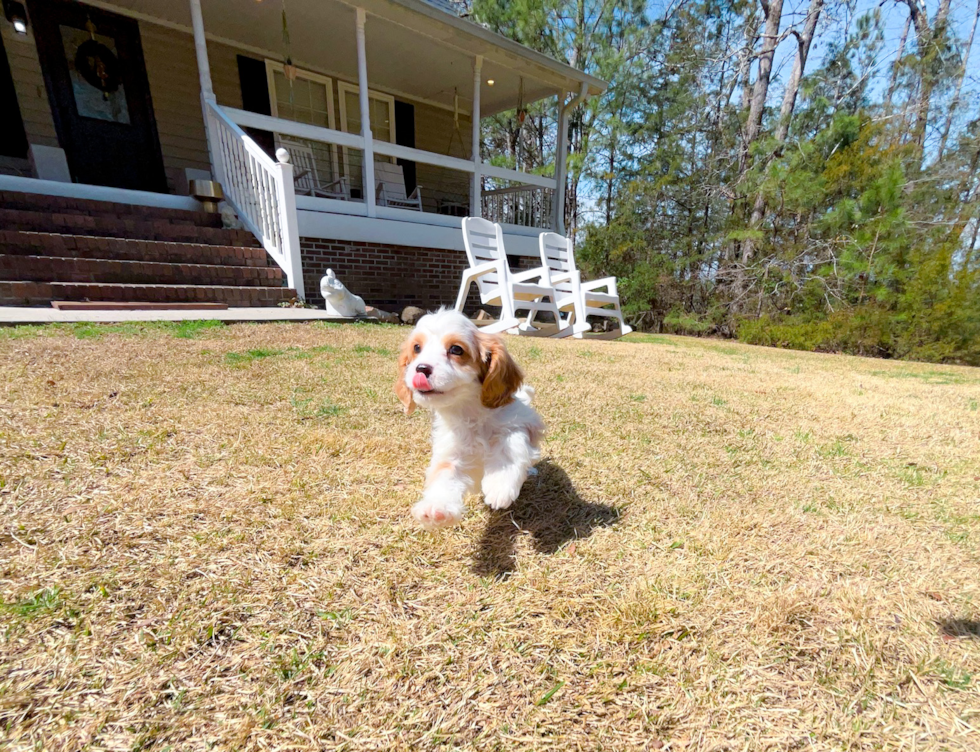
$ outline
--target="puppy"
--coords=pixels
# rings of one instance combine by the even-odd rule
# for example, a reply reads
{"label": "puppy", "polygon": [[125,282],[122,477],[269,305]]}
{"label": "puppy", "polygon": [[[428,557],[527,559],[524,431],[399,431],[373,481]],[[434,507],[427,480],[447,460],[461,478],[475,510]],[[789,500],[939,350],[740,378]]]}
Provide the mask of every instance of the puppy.
{"label": "puppy", "polygon": [[412,507],[412,515],[428,529],[459,524],[464,513],[464,498],[468,493],[483,494],[485,503],[493,509],[506,509],[516,500],[532,466],[540,457],[539,445],[545,429],[543,421],[531,406],[532,389],[522,388],[523,374],[506,349],[500,336],[482,334],[470,320],[456,311],[444,309],[422,317],[400,351],[395,392],[409,415],[417,405],[433,411],[432,458],[427,473],[423,498]]}

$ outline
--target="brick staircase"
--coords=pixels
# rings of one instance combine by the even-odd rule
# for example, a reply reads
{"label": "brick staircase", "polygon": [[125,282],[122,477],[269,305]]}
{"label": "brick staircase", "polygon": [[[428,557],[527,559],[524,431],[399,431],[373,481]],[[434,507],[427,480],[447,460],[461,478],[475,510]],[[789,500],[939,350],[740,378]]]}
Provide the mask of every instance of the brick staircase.
{"label": "brick staircase", "polygon": [[282,270],[271,262],[253,235],[247,231],[224,229],[219,215],[187,211],[0,191],[0,305],[47,305],[54,301],[84,301],[122,303],[216,303],[231,306],[274,306],[295,297],[295,291],[284,286]]}

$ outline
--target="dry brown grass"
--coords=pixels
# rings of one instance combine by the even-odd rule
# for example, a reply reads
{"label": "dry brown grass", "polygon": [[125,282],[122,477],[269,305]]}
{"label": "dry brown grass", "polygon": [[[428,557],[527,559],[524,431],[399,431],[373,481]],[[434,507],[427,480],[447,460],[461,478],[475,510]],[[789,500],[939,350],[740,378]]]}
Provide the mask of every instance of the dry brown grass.
{"label": "dry brown grass", "polygon": [[550,425],[541,477],[529,483],[513,512],[493,515],[475,502],[463,527],[433,536],[419,529],[406,512],[419,493],[427,457],[428,415],[405,418],[390,390],[395,349],[406,330],[368,326],[242,325],[221,328],[86,327],[0,331],[0,741],[12,750],[625,749],[980,749],[980,371],[795,353],[670,337],[638,337],[619,343],[508,339],[538,393],[538,407]]}

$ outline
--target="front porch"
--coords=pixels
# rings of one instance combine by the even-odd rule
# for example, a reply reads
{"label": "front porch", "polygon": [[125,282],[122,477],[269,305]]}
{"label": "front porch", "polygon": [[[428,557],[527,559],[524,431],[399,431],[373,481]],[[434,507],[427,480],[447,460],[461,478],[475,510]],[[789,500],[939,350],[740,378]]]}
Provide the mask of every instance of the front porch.
{"label": "front porch", "polygon": [[[186,6],[161,0],[92,0],[84,5],[60,0],[30,0],[31,21],[26,35],[2,29],[28,139],[33,146],[64,150],[72,176],[48,182],[0,175],[0,189],[186,208],[188,180],[213,176],[244,223],[279,266],[300,297],[316,298],[316,255],[323,245],[364,249],[366,256],[416,249],[450,256],[423,263],[462,268],[461,216],[478,215],[503,223],[510,255],[535,257],[539,231],[563,228],[567,116],[572,107],[604,89],[605,83],[503,38],[424,0],[292,0],[288,3],[190,0]],[[42,42],[47,13],[69,12],[95,26],[90,37],[114,45],[107,29],[136,28],[133,61],[143,62],[153,155],[139,162],[158,163],[167,195],[84,177],[64,114],[60,112],[50,54]],[[553,175],[538,175],[491,164],[503,155],[480,154],[480,118],[546,98],[554,98],[559,126]],[[127,81],[130,112],[134,111],[139,80]]]}

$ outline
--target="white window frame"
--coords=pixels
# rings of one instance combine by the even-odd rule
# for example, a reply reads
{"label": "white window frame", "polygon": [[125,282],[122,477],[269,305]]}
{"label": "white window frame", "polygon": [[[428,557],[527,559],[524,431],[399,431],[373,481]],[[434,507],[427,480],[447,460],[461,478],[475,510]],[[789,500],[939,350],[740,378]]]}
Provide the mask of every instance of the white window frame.
{"label": "white window frame", "polygon": [[[341,119],[341,129],[345,132],[349,132],[347,129],[347,117],[346,98],[345,94],[350,93],[359,96],[359,88],[356,84],[352,84],[342,81],[338,81],[338,92],[340,100],[339,106]],[[389,112],[390,134],[389,143],[395,143],[395,97],[370,89],[368,91],[369,98],[372,98],[383,101],[388,105]]]}
{"label": "white window frame", "polygon": [[[335,119],[335,106],[333,90],[333,79],[307,70],[297,69],[297,79],[303,79],[324,85],[326,92],[328,123],[328,129],[336,130]],[[265,60],[271,117],[279,118],[274,72],[278,72],[285,75],[284,63],[269,59]],[[336,145],[330,144],[329,149],[334,179],[339,176],[338,167],[338,157]],[[281,138],[279,134],[275,134],[277,139]]]}
{"label": "white window frame", "polygon": [[[337,81],[341,122],[341,131],[348,132],[348,127],[346,101],[346,94],[351,93],[359,96],[359,86],[342,81]],[[368,97],[383,101],[388,105],[390,126],[388,143],[395,143],[396,139],[395,104],[395,97],[368,88]],[[350,177],[349,152],[348,147],[343,147],[343,154],[345,174]],[[375,160],[395,161],[387,156],[376,155]],[[376,139],[373,130],[371,135]]]}

